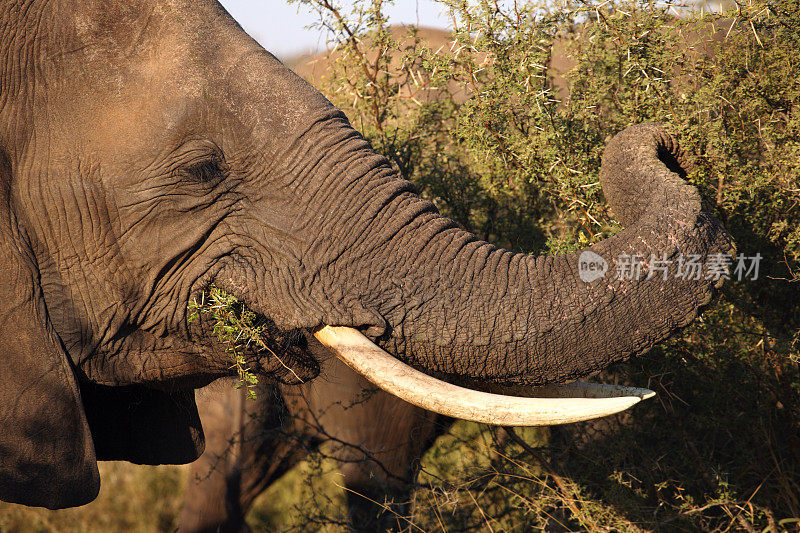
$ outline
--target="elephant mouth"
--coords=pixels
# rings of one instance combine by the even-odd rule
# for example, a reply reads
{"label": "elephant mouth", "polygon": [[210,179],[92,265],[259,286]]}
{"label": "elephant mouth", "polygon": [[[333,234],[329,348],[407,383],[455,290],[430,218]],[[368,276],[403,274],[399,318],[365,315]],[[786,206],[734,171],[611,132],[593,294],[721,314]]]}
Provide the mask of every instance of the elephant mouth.
{"label": "elephant mouth", "polygon": [[300,384],[316,377],[320,370],[318,361],[310,354],[304,329],[281,330],[265,315],[256,311],[234,292],[212,282],[201,284],[190,299],[186,320],[188,329],[216,358],[223,353],[228,357],[227,370],[244,370],[249,373],[268,376],[284,384]]}

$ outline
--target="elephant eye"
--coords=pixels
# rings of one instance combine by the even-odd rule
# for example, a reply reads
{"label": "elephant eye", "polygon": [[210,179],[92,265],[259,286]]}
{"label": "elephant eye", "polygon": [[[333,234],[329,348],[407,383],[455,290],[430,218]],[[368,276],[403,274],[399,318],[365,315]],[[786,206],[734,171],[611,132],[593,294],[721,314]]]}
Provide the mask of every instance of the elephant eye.
{"label": "elephant eye", "polygon": [[216,183],[222,180],[225,176],[226,170],[223,162],[217,159],[207,159],[185,167],[184,171],[186,175],[202,183]]}

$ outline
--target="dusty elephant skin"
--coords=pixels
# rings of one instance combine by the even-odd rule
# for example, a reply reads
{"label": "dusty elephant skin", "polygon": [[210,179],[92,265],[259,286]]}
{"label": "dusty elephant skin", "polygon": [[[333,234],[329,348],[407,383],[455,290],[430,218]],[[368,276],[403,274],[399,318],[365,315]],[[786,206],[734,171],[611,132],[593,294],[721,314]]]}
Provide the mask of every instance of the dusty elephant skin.
{"label": "dusty elephant skin", "polygon": [[[230,360],[202,324],[187,324],[187,303],[212,282],[240,298],[267,320],[277,336],[302,338],[285,332],[328,325],[360,328],[398,358],[430,373],[461,379],[536,384],[569,380],[641,353],[693,319],[712,296],[714,281],[662,280],[582,282],[577,275],[577,254],[536,258],[499,249],[459,229],[414,192],[323,97],[250,39],[220,6],[211,0],[107,1],[18,0],[0,5],[0,252],[3,267],[0,354],[0,500],[56,509],[90,503],[100,489],[96,460],[120,459],[149,464],[190,462],[201,454],[204,439],[191,390],[230,373]],[[627,229],[591,248],[614,267],[619,255],[708,255],[732,251],[727,232],[701,208],[698,192],[681,180],[678,144],[657,125],[628,128],[607,146],[601,176],[607,199]],[[319,367],[298,342],[287,361],[300,378],[314,377]],[[280,379],[291,378],[274,357],[254,352],[253,365]]]}

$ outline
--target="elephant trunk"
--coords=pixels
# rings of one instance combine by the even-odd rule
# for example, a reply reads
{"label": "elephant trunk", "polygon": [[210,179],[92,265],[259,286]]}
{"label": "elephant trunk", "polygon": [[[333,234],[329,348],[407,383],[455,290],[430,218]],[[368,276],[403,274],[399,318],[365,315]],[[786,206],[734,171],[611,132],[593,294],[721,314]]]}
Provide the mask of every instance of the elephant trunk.
{"label": "elephant trunk", "polygon": [[562,382],[585,375],[644,352],[698,315],[698,308],[710,301],[714,287],[722,282],[711,262],[724,262],[721,255],[734,253],[732,241],[720,224],[702,209],[698,191],[682,179],[682,155],[675,140],[658,125],[644,124],[628,128],[609,143],[603,158],[601,180],[607,199],[626,229],[586,250],[558,256],[533,256],[505,251],[479,239],[437,214],[430,204],[406,192],[374,193],[381,207],[369,215],[374,221],[369,229],[352,223],[359,243],[341,254],[339,282],[346,286],[345,293],[359,295],[360,318],[326,317],[325,325],[362,326],[386,350],[411,365],[447,377],[514,383],[542,384]]}

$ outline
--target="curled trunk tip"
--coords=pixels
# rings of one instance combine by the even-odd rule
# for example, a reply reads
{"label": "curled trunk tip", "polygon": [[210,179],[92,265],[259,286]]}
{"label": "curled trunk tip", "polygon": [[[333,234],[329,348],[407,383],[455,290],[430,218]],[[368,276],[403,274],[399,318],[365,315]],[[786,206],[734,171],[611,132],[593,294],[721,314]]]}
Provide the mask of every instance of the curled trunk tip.
{"label": "curled trunk tip", "polygon": [[628,127],[611,140],[604,151],[600,175],[603,191],[609,204],[620,222],[627,227],[648,216],[656,216],[666,208],[673,215],[679,214],[686,219],[694,218],[701,210],[700,196],[696,188],[686,183],[685,179],[691,167],[676,138],[669,133],[663,125],[655,123],[643,123]]}

